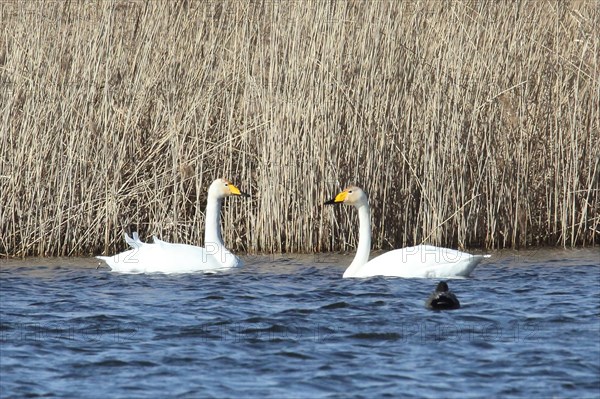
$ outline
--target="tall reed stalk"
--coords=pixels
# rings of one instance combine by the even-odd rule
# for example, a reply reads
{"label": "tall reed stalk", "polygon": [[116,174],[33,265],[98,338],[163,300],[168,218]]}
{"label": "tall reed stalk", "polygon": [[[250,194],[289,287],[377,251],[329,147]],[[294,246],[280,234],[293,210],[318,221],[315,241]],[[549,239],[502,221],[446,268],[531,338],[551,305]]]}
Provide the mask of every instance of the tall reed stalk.
{"label": "tall reed stalk", "polygon": [[600,7],[597,1],[328,1],[60,1],[26,2],[1,0],[0,15],[0,253],[7,256],[100,254],[124,248],[123,231],[138,230],[143,238],[154,234],[166,240],[202,245],[206,191],[213,178],[225,176],[253,195],[252,201],[228,201],[223,212],[225,242],[236,251],[322,251],[352,249],[357,239],[356,212],[322,207],[322,202],[349,183],[361,185],[371,197],[374,248],[400,247],[424,241],[443,246],[497,248],[536,245],[596,245],[600,236],[600,22]]}

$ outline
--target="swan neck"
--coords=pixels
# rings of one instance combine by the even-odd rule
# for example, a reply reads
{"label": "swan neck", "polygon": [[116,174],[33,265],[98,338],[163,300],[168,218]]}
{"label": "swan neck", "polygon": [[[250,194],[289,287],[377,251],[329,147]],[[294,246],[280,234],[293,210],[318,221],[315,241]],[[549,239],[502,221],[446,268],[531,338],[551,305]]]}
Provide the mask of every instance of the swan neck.
{"label": "swan neck", "polygon": [[371,242],[370,210],[368,203],[358,206],[359,220],[359,240],[356,254],[353,261],[344,274],[344,276],[351,276],[367,263],[369,259]]}
{"label": "swan neck", "polygon": [[212,245],[216,245],[220,247],[224,246],[221,232],[220,213],[222,203],[222,199],[209,195],[207,202],[205,228],[205,247]]}

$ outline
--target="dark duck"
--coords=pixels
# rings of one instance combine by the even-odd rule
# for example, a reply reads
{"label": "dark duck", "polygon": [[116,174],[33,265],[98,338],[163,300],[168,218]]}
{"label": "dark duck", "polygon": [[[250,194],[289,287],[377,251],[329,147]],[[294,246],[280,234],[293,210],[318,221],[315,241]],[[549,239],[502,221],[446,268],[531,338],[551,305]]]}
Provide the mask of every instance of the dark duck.
{"label": "dark duck", "polygon": [[430,296],[426,302],[426,307],[433,310],[445,310],[460,309],[460,303],[457,297],[450,291],[446,282],[442,281],[443,282],[439,282],[434,292]]}

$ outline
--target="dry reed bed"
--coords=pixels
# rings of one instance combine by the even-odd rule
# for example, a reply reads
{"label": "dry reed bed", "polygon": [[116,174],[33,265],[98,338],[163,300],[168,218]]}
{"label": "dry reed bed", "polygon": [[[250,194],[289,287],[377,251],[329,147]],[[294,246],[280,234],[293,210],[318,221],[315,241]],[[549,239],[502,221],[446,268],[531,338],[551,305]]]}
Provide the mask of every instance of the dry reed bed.
{"label": "dry reed bed", "polygon": [[311,251],[350,250],[357,242],[355,211],[322,207],[323,202],[349,182],[359,184],[370,194],[375,248],[399,247],[424,241],[454,247],[502,247],[597,244],[600,232],[599,185],[600,163],[599,6],[595,1],[535,2],[446,2],[352,1],[346,2],[188,1],[4,2],[0,0],[0,222],[0,253],[12,256],[108,253],[123,247],[123,230],[139,230],[142,237],[155,234],[165,239],[202,245],[206,189],[214,177],[227,176],[253,195],[252,200],[228,200],[224,212],[224,240],[237,251]]}

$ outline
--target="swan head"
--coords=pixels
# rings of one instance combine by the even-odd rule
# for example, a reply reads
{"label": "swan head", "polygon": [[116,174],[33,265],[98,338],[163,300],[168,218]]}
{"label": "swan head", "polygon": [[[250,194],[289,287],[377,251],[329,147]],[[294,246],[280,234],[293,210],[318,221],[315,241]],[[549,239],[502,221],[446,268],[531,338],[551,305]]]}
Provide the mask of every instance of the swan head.
{"label": "swan head", "polygon": [[230,196],[235,196],[250,197],[250,195],[246,193],[242,192],[232,183],[226,179],[219,178],[213,181],[208,190],[209,195],[218,198],[222,198]]}
{"label": "swan head", "polygon": [[367,195],[362,189],[356,186],[348,186],[344,190],[337,194],[335,198],[325,202],[324,204],[336,204],[341,203],[354,206],[359,207],[368,203]]}

